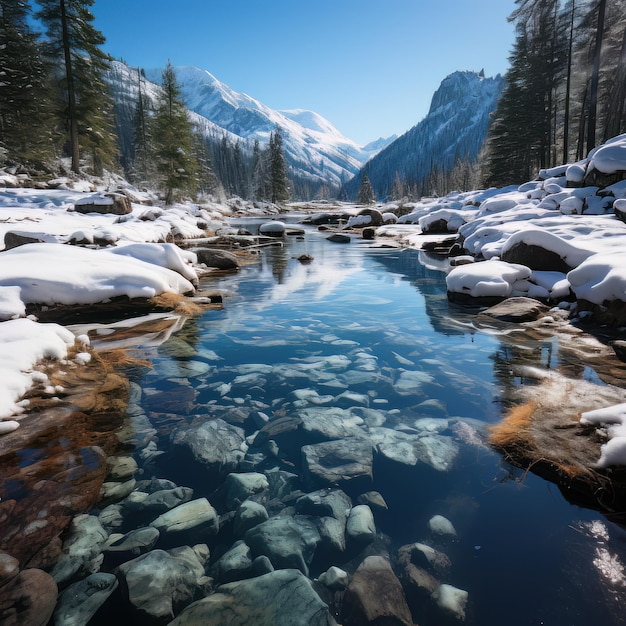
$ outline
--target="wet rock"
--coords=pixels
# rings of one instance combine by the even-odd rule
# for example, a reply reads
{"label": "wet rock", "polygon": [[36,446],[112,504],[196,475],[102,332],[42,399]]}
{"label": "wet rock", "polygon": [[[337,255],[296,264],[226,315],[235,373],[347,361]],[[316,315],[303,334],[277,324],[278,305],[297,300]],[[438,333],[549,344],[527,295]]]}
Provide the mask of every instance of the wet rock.
{"label": "wet rock", "polygon": [[235,543],[223,556],[215,562],[211,568],[210,572],[218,584],[222,584],[245,579],[253,576],[252,564],[254,559],[251,549],[245,542],[240,540]]}
{"label": "wet rock", "polygon": [[447,573],[451,565],[450,559],[443,553],[427,545],[420,543],[413,543],[401,547],[398,551],[398,563],[400,567],[404,567],[411,562],[418,567],[434,572],[439,575]]}
{"label": "wet rock", "polygon": [[376,536],[376,527],[371,509],[366,505],[357,505],[351,509],[346,525],[346,534],[349,540],[359,545],[366,545],[372,542]]}
{"label": "wet rock", "polygon": [[435,535],[451,537],[456,537],[456,531],[454,527],[450,521],[446,518],[440,515],[435,515],[428,521],[429,530]]}
{"label": "wet rock", "polygon": [[238,270],[240,265],[237,256],[232,253],[225,250],[204,248],[196,248],[192,250],[197,256],[198,263],[204,264],[208,267],[224,270]]}
{"label": "wet rock", "polygon": [[19,561],[11,555],[4,552],[0,552],[0,587],[11,581],[11,580],[20,573]]}
{"label": "wet rock", "polygon": [[439,587],[440,583],[434,576],[424,569],[417,566],[410,562],[404,565],[401,576],[404,587],[409,598],[415,597],[424,600],[431,597],[431,595]]}
{"label": "wet rock", "polygon": [[243,429],[229,424],[222,419],[200,422],[190,427],[184,426],[173,432],[171,438],[174,453],[190,454],[194,460],[206,468],[209,472],[218,476],[223,476],[236,471],[239,463],[244,457],[247,450],[247,446]]}
{"label": "wet rock", "polygon": [[265,472],[269,485],[269,498],[274,499],[283,500],[291,495],[296,490],[299,483],[299,476],[296,474],[275,468]]}
{"label": "wet rock", "polygon": [[373,510],[388,510],[387,504],[382,495],[377,491],[369,491],[359,495],[357,499],[358,504],[365,504],[369,506]]}
{"label": "wet rock", "polygon": [[58,591],[56,581],[47,573],[38,569],[24,569],[11,582],[0,588],[0,623],[6,626],[45,626],[48,622],[52,615],[57,601]]}
{"label": "wet rock", "polygon": [[267,478],[264,474],[250,472],[238,474],[232,473],[227,476],[224,485],[226,492],[226,501],[228,508],[232,509],[236,507],[251,496],[262,492],[268,488],[269,484]]}
{"label": "wet rock", "polygon": [[146,553],[151,550],[158,540],[160,535],[159,531],[155,528],[151,527],[146,527],[133,530],[107,545],[104,551],[104,555],[106,563],[110,567],[126,561]]}
{"label": "wet rock", "polygon": [[345,489],[350,488],[361,491],[370,488],[372,483],[372,467],[373,459],[371,442],[360,438],[347,438],[345,439],[304,446],[302,450],[305,480],[311,485],[337,486]]}
{"label": "wet rock", "polygon": [[326,238],[328,242],[329,241],[334,243],[349,244],[351,240],[350,236],[342,234],[336,233],[335,233]]}
{"label": "wet rock", "polygon": [[341,615],[344,626],[362,626],[378,624],[405,626],[412,626],[413,622],[400,582],[394,573],[389,563],[385,558],[378,556],[368,556],[354,573],[346,590],[344,597]]}
{"label": "wet rock", "polygon": [[158,530],[165,539],[179,538],[185,535],[195,538],[214,535],[218,533],[218,516],[216,511],[206,498],[200,498],[180,505],[156,518],[150,525]]}
{"label": "wet rock", "polygon": [[468,592],[447,584],[442,584],[433,592],[432,597],[439,608],[462,622],[465,618],[465,610],[468,599]]}
{"label": "wet rock", "polygon": [[95,573],[80,581],[69,586],[60,596],[54,614],[54,626],[85,626],[118,586],[118,580],[114,574],[106,573]]}
{"label": "wet rock", "polygon": [[345,522],[332,517],[325,516],[323,517],[314,517],[314,521],[320,536],[322,546],[331,551],[338,552],[344,552],[346,548],[346,535],[345,530],[346,526]]}
{"label": "wet rock", "polygon": [[346,588],[348,584],[349,578],[348,574],[343,570],[335,566],[331,566],[328,570],[319,576],[319,582],[324,585],[332,591],[340,591]]}
{"label": "wet rock", "polygon": [[122,503],[125,513],[137,516],[153,518],[191,500],[193,496],[193,490],[188,487],[174,487],[176,488],[159,490],[152,493],[148,493],[135,491]]}
{"label": "wet rock", "polygon": [[[353,415],[349,411],[339,407],[323,408],[302,409],[298,415],[302,423],[301,429],[305,436],[304,443],[315,443],[326,440],[342,439],[346,437],[358,437],[363,435],[363,431],[358,427],[364,422],[359,416]],[[354,402],[345,406],[351,406],[358,403]]]}
{"label": "wet rock", "polygon": [[115,502],[121,500],[130,494],[135,489],[136,483],[135,478],[130,479],[122,482],[114,481],[107,481],[102,484],[100,495],[101,500],[105,502]]}
{"label": "wet rock", "polygon": [[120,481],[132,477],[138,468],[137,464],[133,457],[125,456],[123,457],[111,457],[107,458],[108,473],[107,477],[111,480]]}
{"label": "wet rock", "polygon": [[246,500],[240,505],[235,513],[234,524],[234,532],[235,536],[240,537],[244,535],[248,530],[268,520],[269,516],[265,507],[261,504],[250,500]]}
{"label": "wet rock", "polygon": [[507,299],[500,303],[490,307],[478,314],[476,318],[477,323],[486,322],[490,320],[499,320],[504,322],[519,323],[527,322],[536,320],[543,316],[549,311],[549,307],[534,299],[526,297],[513,297]]}
{"label": "wet rock", "polygon": [[402,370],[394,384],[394,391],[401,396],[418,395],[423,395],[424,391],[423,390],[424,385],[432,384],[434,380],[432,376],[426,372],[419,370]]}
{"label": "wet rock", "polygon": [[182,546],[171,549],[167,551],[170,556],[180,559],[187,563],[193,570],[199,584],[205,583],[209,580],[205,575],[205,567],[210,555],[209,549],[206,544],[197,544],[193,547],[187,546]]}
{"label": "wet rock", "polygon": [[339,489],[324,489],[309,493],[299,498],[296,502],[296,512],[300,514],[322,517],[326,516],[331,517],[345,524],[352,507],[352,502],[349,496]]}
{"label": "wet rock", "polygon": [[227,624],[231,626],[275,626],[281,624],[289,624],[307,626],[337,626],[328,609],[314,590],[309,580],[297,570],[289,569],[275,571],[250,580],[239,581],[220,586],[217,592],[189,606],[172,622],[169,626],[187,626]]}
{"label": "wet rock", "polygon": [[301,517],[297,520],[289,517],[273,518],[247,531],[244,538],[255,556],[267,556],[275,568],[280,569],[295,568],[308,575],[308,568],[320,539],[320,535],[314,525]]}
{"label": "wet rock", "polygon": [[192,601],[199,585],[195,572],[184,560],[174,557],[162,550],[155,550],[122,565],[118,568],[123,584],[122,589],[132,607],[144,617],[159,623],[165,623],[173,619],[176,614]]}
{"label": "wet rock", "polygon": [[98,571],[103,559],[102,551],[108,536],[97,517],[84,514],[75,517],[71,522],[69,535],[63,544],[62,552],[57,562],[51,570],[51,574],[56,582],[60,585],[69,581],[75,577],[82,577]]}

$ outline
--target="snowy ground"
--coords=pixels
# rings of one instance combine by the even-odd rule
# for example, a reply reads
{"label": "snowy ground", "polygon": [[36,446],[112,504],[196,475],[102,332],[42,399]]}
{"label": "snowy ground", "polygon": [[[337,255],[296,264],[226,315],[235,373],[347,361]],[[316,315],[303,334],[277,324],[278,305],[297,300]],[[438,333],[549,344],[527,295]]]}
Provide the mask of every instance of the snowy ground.
{"label": "snowy ground", "polygon": [[[181,205],[166,209],[132,203],[132,212],[125,215],[90,213],[82,214],[74,210],[75,205],[91,200],[103,206],[112,202],[102,194],[65,189],[46,190],[8,188],[0,190],[0,242],[4,242],[5,235],[9,232],[43,241],[3,251],[0,255],[0,418],[0,433],[13,431],[20,424],[16,419],[29,403],[19,399],[35,384],[45,383],[45,374],[33,368],[42,359],[64,360],[75,343],[75,336],[61,325],[41,323],[25,318],[27,304],[64,305],[99,303],[118,296],[147,298],[166,292],[181,294],[192,292],[197,282],[194,253],[184,251],[173,243],[157,243],[173,236],[187,238],[201,237],[224,226],[224,215],[230,212],[229,207],[217,205]],[[104,247],[93,245],[94,240],[114,244]],[[81,246],[65,244],[82,241]],[[86,336],[78,341],[88,343]],[[86,358],[79,352],[78,360]]]}

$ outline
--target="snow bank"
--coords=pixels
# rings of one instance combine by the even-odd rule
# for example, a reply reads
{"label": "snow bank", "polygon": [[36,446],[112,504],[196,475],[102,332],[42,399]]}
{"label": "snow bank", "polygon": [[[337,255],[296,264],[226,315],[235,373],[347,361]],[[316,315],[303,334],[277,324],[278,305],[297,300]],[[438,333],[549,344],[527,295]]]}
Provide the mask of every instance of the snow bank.
{"label": "snow bank", "polygon": [[495,260],[459,266],[452,269],[446,277],[447,290],[452,293],[465,294],[475,298],[492,297],[508,297],[512,295],[515,289],[516,283],[530,279],[532,272],[527,266]]}
{"label": "snow bank", "polygon": [[23,303],[56,304],[89,304],[120,296],[132,298],[149,298],[164,292],[185,293],[193,291],[192,283],[180,274],[156,263],[156,257],[161,256],[167,261],[171,261],[173,254],[170,249],[158,244],[142,244],[138,249],[140,256],[151,258],[150,262],[124,254],[132,250],[131,245],[115,251],[107,249],[95,250],[60,244],[30,244],[3,252],[0,256],[0,286],[11,286],[20,288],[20,299]]}
{"label": "snow bank", "polygon": [[66,358],[68,349],[75,341],[74,335],[68,330],[56,324],[42,324],[26,319],[17,319],[0,323],[0,420],[19,413],[23,410],[17,403],[35,382],[43,382],[46,376],[39,372],[34,373],[32,369],[37,362],[47,358],[59,360]]}
{"label": "snow bank", "polygon": [[601,447],[601,455],[597,465],[604,468],[617,465],[626,465],[626,404],[619,404],[587,412],[581,414],[580,423],[584,425],[592,425],[600,427],[606,427],[606,432],[610,440]]}
{"label": "snow bank", "polygon": [[577,298],[586,300],[595,304],[601,304],[614,300],[626,302],[626,252],[597,254],[590,257],[573,270],[568,273],[568,279]]}

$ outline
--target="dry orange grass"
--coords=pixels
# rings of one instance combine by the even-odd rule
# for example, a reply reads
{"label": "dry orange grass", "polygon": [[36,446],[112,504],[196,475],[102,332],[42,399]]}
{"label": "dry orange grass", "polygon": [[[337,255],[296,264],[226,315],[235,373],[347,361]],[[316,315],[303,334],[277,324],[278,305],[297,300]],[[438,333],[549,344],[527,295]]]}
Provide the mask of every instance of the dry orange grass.
{"label": "dry orange grass", "polygon": [[165,292],[150,299],[150,302],[154,304],[155,306],[164,310],[170,310],[181,315],[196,315],[202,312],[202,309],[187,298],[178,294]]}
{"label": "dry orange grass", "polygon": [[525,446],[532,447],[531,428],[534,413],[537,407],[536,403],[531,401],[512,408],[504,418],[498,423],[489,427],[489,443],[500,448],[509,448],[517,446]]}

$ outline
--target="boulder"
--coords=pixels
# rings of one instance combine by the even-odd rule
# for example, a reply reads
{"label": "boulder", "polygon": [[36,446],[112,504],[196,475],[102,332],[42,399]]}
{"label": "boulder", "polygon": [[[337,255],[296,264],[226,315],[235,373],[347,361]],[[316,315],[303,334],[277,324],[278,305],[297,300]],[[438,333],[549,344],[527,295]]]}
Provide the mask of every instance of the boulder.
{"label": "boulder", "polygon": [[125,515],[131,514],[135,517],[150,518],[151,521],[155,517],[191,500],[193,496],[193,490],[188,487],[175,487],[175,488],[159,490],[152,493],[147,493],[140,491],[136,491],[129,495],[121,504]]}
{"label": "boulder", "polygon": [[308,576],[308,568],[320,539],[320,535],[314,525],[303,518],[296,519],[288,517],[273,518],[256,526],[245,533],[244,538],[255,556],[267,556],[276,569],[297,569]]}
{"label": "boulder", "polygon": [[371,488],[373,476],[372,466],[373,462],[372,446],[369,441],[361,438],[350,437],[344,439],[303,446],[302,450],[305,480],[311,485],[336,486],[345,489],[349,487],[357,491],[363,491]]}
{"label": "boulder", "polygon": [[250,529],[268,520],[269,516],[265,507],[261,504],[250,500],[245,500],[238,508],[235,513],[234,524],[234,532],[235,536],[240,537],[244,535]]}
{"label": "boulder", "polygon": [[314,590],[310,582],[299,570],[287,569],[269,573],[250,580],[239,581],[220,586],[215,593],[187,607],[169,626],[220,626],[224,624],[231,626],[274,626],[280,625],[301,626],[337,626],[327,607]]}
{"label": "boulder", "polygon": [[104,557],[109,567],[124,562],[133,558],[149,552],[159,539],[160,535],[159,531],[153,527],[145,527],[132,530],[116,540],[108,544],[104,550]]}
{"label": "boulder", "polygon": [[198,263],[206,265],[208,267],[223,270],[238,270],[240,266],[237,256],[232,253],[225,250],[205,248],[196,248],[192,251],[196,254]]}
{"label": "boulder", "polygon": [[434,535],[452,537],[456,537],[456,530],[450,521],[446,518],[440,515],[435,515],[429,520],[428,524],[430,532]]}
{"label": "boulder", "polygon": [[433,592],[432,597],[438,607],[461,622],[465,619],[465,610],[468,599],[468,592],[447,584],[442,584]]}
{"label": "boulder", "polygon": [[335,566],[331,566],[328,570],[319,576],[319,582],[324,585],[332,591],[339,591],[343,590],[347,587],[349,579],[347,572]]}
{"label": "boulder", "polygon": [[394,573],[387,559],[380,556],[369,556],[361,564],[352,577],[345,593],[341,613],[343,626],[364,626],[378,624],[384,624],[390,626],[412,626],[413,622],[400,582]]}
{"label": "boulder", "polygon": [[128,214],[132,212],[132,206],[130,200],[125,195],[116,193],[105,193],[103,194],[93,194],[76,202],[74,206],[75,211],[82,214],[93,213],[105,214],[124,215]]}
{"label": "boulder", "polygon": [[145,618],[161,623],[169,621],[188,604],[192,601],[199,587],[199,581],[192,567],[182,559],[174,557],[162,550],[154,550],[122,565],[118,569],[123,584],[122,589],[131,606]]}
{"label": "boulder", "polygon": [[4,240],[4,249],[7,250],[15,248],[25,244],[38,243],[44,243],[44,239],[28,234],[9,231],[5,233]]}
{"label": "boulder", "polygon": [[80,581],[69,586],[60,596],[54,614],[54,626],[82,626],[88,623],[98,610],[115,590],[118,586],[118,580],[114,574],[106,573],[95,573]]}
{"label": "boulder", "polygon": [[323,489],[306,494],[296,501],[296,512],[305,515],[317,516],[321,517],[328,516],[333,518],[345,524],[352,507],[352,503],[350,497],[341,490],[337,489]]}
{"label": "boulder", "polygon": [[451,566],[450,559],[443,553],[425,544],[419,543],[414,543],[403,546],[399,548],[397,557],[399,568],[404,568],[407,564],[411,563],[430,572],[433,572],[438,575],[446,574]]}
{"label": "boulder", "polygon": [[548,312],[549,307],[534,299],[526,297],[513,297],[505,300],[480,312],[477,317],[477,322],[499,320],[504,322],[521,323],[537,320]]}
{"label": "boulder", "polygon": [[328,241],[336,243],[348,244],[351,240],[350,236],[342,234],[336,233],[335,233],[326,238],[327,240]]}
{"label": "boulder", "polygon": [[254,575],[252,567],[254,558],[249,546],[243,541],[238,541],[223,555],[215,562],[211,568],[210,573],[218,584],[223,584],[252,577]]}
{"label": "boulder", "polygon": [[180,540],[181,536],[189,535],[193,540],[217,534],[219,525],[217,512],[206,498],[200,498],[180,505],[157,517],[150,525],[158,530],[165,540]]}
{"label": "boulder", "polygon": [[509,249],[504,249],[501,257],[503,261],[517,264],[524,265],[532,270],[539,271],[554,271],[566,273],[572,269],[560,255],[555,252],[537,245],[530,244],[520,241],[514,245]]}
{"label": "boulder", "polygon": [[97,571],[103,560],[102,550],[109,535],[104,529],[96,516],[82,514],[75,517],[71,522],[69,535],[64,542],[61,555],[51,571],[51,575],[58,584],[68,582],[75,577],[83,577]]}
{"label": "boulder", "polygon": [[264,474],[249,472],[251,473],[232,473],[227,476],[224,485],[226,492],[226,504],[230,510],[238,506],[244,501],[253,495],[261,493],[269,487],[268,480]]}
{"label": "boulder", "polygon": [[346,534],[349,540],[361,546],[371,543],[376,538],[376,527],[371,509],[366,505],[356,505],[350,512],[346,525]]}
{"label": "boulder", "polygon": [[9,626],[45,626],[49,621],[54,611],[57,600],[58,592],[57,584],[50,574],[38,569],[24,569],[11,582],[0,588],[0,623]]}
{"label": "boulder", "polygon": [[236,471],[247,450],[244,430],[240,428],[229,424],[221,419],[200,422],[191,426],[183,426],[174,431],[171,436],[172,452],[190,456],[210,473],[217,477],[224,477],[228,474]]}
{"label": "boulder", "polygon": [[371,208],[364,208],[359,211],[357,215],[360,216],[366,216],[370,218],[369,225],[375,227],[383,225],[384,221],[383,216],[379,210]]}

